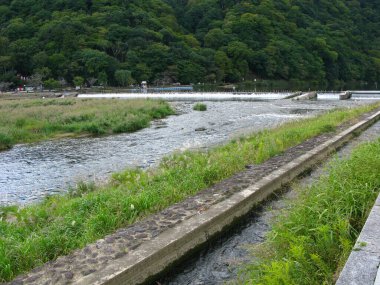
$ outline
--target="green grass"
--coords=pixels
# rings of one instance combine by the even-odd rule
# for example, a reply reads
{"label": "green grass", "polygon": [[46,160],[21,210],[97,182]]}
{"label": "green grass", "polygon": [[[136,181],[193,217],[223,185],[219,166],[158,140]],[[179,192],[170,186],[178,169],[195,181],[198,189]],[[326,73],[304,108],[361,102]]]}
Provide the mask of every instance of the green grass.
{"label": "green grass", "polygon": [[197,103],[193,106],[193,110],[198,111],[207,111],[207,105],[202,103]]}
{"label": "green grass", "polygon": [[21,100],[0,100],[0,150],[10,149],[16,143],[32,142],[64,136],[95,135],[95,136],[127,132],[133,132],[149,126],[151,120],[165,117],[174,113],[174,112],[167,103],[161,101],[147,100],[110,100],[66,99],[25,99]]}
{"label": "green grass", "polygon": [[299,189],[299,195],[280,216],[275,223],[267,241],[253,250],[256,261],[245,269],[246,279],[245,284],[252,284],[335,284],[335,280],[348,257],[380,190],[380,140],[360,146],[353,152],[350,158],[342,160],[335,160],[328,168],[328,173],[311,186]]}
{"label": "green grass", "polygon": [[292,146],[321,133],[332,130],[341,123],[356,117],[379,106],[379,104],[354,109],[333,111],[314,118],[287,123],[275,129],[263,131],[204,152],[184,152],[165,158],[157,168],[145,171],[139,170],[127,170],[113,175],[113,181],[109,185],[98,187],[81,183],[77,189],[72,189],[68,195],[48,197],[43,203],[22,208],[15,207],[4,209],[0,223],[0,281],[10,280],[17,275],[74,250],[94,241],[151,213],[157,212],[198,192],[203,189],[244,169],[247,164],[260,163]]}

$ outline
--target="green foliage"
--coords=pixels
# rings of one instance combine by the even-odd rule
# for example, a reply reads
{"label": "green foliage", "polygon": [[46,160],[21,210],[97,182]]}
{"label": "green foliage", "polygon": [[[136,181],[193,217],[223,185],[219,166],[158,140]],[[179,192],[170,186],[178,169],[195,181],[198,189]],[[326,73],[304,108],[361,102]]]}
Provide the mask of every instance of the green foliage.
{"label": "green foliage", "polygon": [[380,11],[377,1],[305,1],[219,1],[213,0],[191,1],[158,0],[136,1],[66,1],[8,0],[0,4],[0,82],[11,82],[14,86],[22,83],[16,75],[29,76],[36,74],[43,74],[43,80],[64,78],[69,84],[74,84],[74,77],[79,76],[88,82],[97,80],[99,84],[127,86],[134,81],[198,83],[203,82],[236,82],[256,78],[267,79],[296,80],[321,84],[355,81],[363,81],[372,84],[380,81]]}
{"label": "green foliage", "polygon": [[207,105],[202,103],[198,103],[193,106],[193,110],[198,111],[207,111]]}
{"label": "green foliage", "polygon": [[77,77],[74,77],[73,81],[74,85],[79,87],[83,85],[84,83],[84,78],[79,76],[75,76]]}
{"label": "green foliage", "polygon": [[112,232],[116,229],[123,227],[148,214],[163,209],[192,195],[203,189],[244,169],[247,164],[259,163],[309,138],[325,131],[325,125],[337,125],[375,107],[374,106],[355,109],[334,111],[317,117],[285,124],[275,129],[263,131],[205,152],[186,152],[167,157],[156,169],[142,170],[127,170],[113,175],[113,180],[109,185],[95,187],[90,184],[81,184],[67,195],[50,197],[40,204],[4,211],[0,223],[0,282],[13,279],[17,274],[27,271],[48,261],[69,253]]}
{"label": "green foliage", "polygon": [[130,71],[126,70],[117,70],[115,73],[115,78],[118,84],[123,87],[131,85],[133,82],[134,84],[134,78],[133,80],[132,75]]}
{"label": "green foliage", "polygon": [[299,195],[280,216],[269,234],[268,239],[260,249],[255,251],[256,261],[259,254],[260,259],[246,268],[245,273],[247,278],[246,283],[257,284],[334,284],[336,272],[344,265],[361,230],[379,192],[380,186],[380,177],[377,172],[380,167],[380,139],[372,143],[364,144],[354,151],[349,159],[341,160],[336,160],[327,167],[328,173],[310,186],[299,189]]}
{"label": "green foliage", "polygon": [[12,137],[11,137],[8,135],[1,133],[0,134],[0,151],[3,150],[5,150],[11,148],[11,146],[12,146],[14,142],[13,143]]}
{"label": "green foliage", "polygon": [[51,78],[43,82],[44,84],[44,88],[49,90],[56,89],[60,88],[60,84],[59,81],[55,80]]}

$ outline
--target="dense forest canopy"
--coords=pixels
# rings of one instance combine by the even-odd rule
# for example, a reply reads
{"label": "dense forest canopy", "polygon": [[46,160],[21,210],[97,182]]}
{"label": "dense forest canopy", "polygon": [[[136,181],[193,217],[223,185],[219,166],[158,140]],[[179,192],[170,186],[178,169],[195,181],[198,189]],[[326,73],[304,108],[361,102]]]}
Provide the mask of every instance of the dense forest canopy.
{"label": "dense forest canopy", "polygon": [[53,85],[59,83],[127,86],[135,82],[147,81],[158,84],[180,82],[184,84],[202,82],[239,82],[256,78],[295,80],[324,83],[338,81],[357,81],[376,82],[380,80],[380,0],[252,0],[248,1],[230,0],[9,0],[0,0],[0,80],[2,88],[19,84],[21,77],[28,78],[30,84],[42,82]]}

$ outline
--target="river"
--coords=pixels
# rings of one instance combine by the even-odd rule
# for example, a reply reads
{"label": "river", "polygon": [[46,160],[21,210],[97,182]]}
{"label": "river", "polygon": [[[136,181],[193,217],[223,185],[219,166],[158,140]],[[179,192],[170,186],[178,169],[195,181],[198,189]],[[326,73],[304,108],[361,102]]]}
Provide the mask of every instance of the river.
{"label": "river", "polygon": [[106,182],[113,172],[122,170],[128,167],[149,167],[155,164],[164,156],[176,151],[181,151],[186,149],[205,148],[228,141],[229,139],[266,128],[270,128],[287,121],[314,115],[336,107],[348,107],[366,103],[366,101],[322,101],[295,102],[288,100],[244,102],[235,101],[229,102],[204,102],[208,107],[207,112],[192,111],[193,102],[171,102],[178,111],[179,115],[153,122],[151,127],[134,133],[95,138],[86,138],[54,140],[31,144],[20,144],[8,151],[0,152],[0,205],[18,204],[22,205],[36,202],[48,195],[66,192],[69,187],[75,187],[76,183],[83,181],[101,183]]}

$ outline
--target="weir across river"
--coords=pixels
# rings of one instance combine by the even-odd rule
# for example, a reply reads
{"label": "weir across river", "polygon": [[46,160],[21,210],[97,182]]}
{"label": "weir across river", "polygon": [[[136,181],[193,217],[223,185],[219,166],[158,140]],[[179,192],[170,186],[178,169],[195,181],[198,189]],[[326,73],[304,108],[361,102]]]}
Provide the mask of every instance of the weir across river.
{"label": "weir across river", "polygon": [[159,99],[169,101],[258,101],[262,100],[266,101],[288,99],[292,99],[311,100],[315,99],[320,100],[345,100],[349,99],[358,100],[367,100],[365,99],[373,100],[380,99],[380,91],[345,91],[335,92],[319,91],[317,92],[180,92],[134,93],[107,93],[85,94],[79,94],[78,98],[108,98],[131,99]]}

